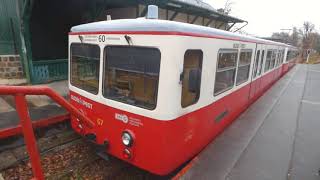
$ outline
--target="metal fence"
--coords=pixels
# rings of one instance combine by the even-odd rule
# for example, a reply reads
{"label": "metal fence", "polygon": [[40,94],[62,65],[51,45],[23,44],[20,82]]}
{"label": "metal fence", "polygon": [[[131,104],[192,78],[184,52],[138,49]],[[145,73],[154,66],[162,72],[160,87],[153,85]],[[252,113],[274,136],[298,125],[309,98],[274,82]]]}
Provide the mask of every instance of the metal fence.
{"label": "metal fence", "polygon": [[[21,57],[22,49],[21,51],[20,27],[19,23],[18,14],[23,13],[25,6],[21,7],[17,4],[26,4],[24,0],[0,0],[0,55],[8,55],[19,54]],[[62,80],[67,79],[68,73],[68,63],[67,59],[59,59],[37,60],[33,59],[32,55],[26,57],[23,57],[28,59],[24,63],[29,62],[27,70],[24,68],[25,74],[30,73],[30,83],[35,84],[39,84],[57,80]],[[28,37],[23,38],[29,43],[26,43],[26,49],[31,55],[30,38],[31,35],[29,31],[26,31],[24,35]],[[31,24],[27,21],[24,26],[28,26]],[[31,28],[29,27],[24,27],[25,30]]]}
{"label": "metal fence", "polygon": [[10,54],[10,55],[14,54],[18,54],[17,47],[17,35],[18,23],[16,13],[16,1],[12,0],[0,0],[0,55],[6,55]]}
{"label": "metal fence", "polygon": [[33,65],[32,72],[33,70],[32,83],[34,84],[38,84],[50,82],[50,81],[63,80],[68,78],[68,60],[66,59],[58,59],[54,60],[47,60],[37,61],[33,61]]}

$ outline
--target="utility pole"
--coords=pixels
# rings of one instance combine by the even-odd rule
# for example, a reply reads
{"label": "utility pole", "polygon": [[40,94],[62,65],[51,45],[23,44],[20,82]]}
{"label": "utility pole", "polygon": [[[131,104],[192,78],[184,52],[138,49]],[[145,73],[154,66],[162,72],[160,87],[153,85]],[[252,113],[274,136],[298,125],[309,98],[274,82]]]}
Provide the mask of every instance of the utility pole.
{"label": "utility pole", "polygon": [[308,49],[307,52],[307,58],[306,62],[309,63],[309,59],[311,51],[311,49]]}

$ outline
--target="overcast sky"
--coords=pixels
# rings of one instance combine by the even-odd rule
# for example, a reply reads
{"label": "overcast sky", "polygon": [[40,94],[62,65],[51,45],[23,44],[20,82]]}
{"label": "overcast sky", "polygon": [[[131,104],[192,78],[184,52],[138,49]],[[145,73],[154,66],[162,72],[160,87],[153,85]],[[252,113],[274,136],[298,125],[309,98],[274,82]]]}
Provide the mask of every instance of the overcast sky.
{"label": "overcast sky", "polygon": [[[287,29],[296,26],[300,28],[304,21],[309,21],[315,24],[317,30],[320,30],[320,0],[230,0],[230,2],[233,2],[232,7],[231,15],[239,18],[248,21],[249,23],[244,29],[247,33],[258,36],[264,37],[271,36],[272,32],[280,32],[280,29]],[[218,9],[224,7],[226,0],[202,0],[210,4],[215,8]]]}

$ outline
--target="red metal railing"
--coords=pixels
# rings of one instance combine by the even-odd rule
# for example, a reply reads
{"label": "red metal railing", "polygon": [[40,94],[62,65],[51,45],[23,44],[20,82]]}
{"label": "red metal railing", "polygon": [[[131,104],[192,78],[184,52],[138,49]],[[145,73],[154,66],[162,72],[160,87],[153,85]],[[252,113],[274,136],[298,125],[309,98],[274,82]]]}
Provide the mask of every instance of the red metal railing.
{"label": "red metal railing", "polygon": [[[74,116],[84,123],[83,124],[91,128],[94,126],[94,123],[80,112],[73,106],[61,96],[50,88],[45,86],[0,86],[0,95],[12,95],[15,97],[16,109],[18,113],[20,120],[20,124],[16,127],[4,129],[0,129],[0,139],[6,138],[14,135],[23,134],[27,149],[30,159],[33,173],[36,179],[43,180],[44,178],[43,172],[41,167],[40,158],[39,152],[37,148],[35,136],[33,130],[33,128],[50,125],[50,124],[60,122],[70,118],[70,115]],[[46,95],[52,99],[67,110],[71,114],[66,114],[47,119],[39,120],[35,122],[32,122],[29,113],[27,102],[25,96],[28,95]]]}

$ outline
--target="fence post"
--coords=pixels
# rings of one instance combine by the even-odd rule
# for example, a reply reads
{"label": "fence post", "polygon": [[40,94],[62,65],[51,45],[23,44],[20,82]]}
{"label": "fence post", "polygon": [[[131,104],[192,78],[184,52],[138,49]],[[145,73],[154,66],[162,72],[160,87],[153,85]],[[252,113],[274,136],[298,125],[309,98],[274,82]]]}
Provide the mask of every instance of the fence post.
{"label": "fence post", "polygon": [[31,119],[29,113],[27,102],[25,98],[25,95],[21,94],[17,94],[16,96],[15,94],[16,107],[20,120],[21,125],[22,127],[22,131],[24,135],[24,139],[30,159],[32,167],[33,174],[37,180],[44,180],[44,177],[43,172],[41,167],[40,156],[37,147],[35,136],[33,130]]}
{"label": "fence post", "polygon": [[[14,54],[17,55],[18,53],[17,45],[16,42],[16,35],[14,27],[15,28],[13,21],[13,18],[10,18],[10,24],[12,36],[13,43],[14,49]],[[22,62],[21,63],[22,65]]]}

